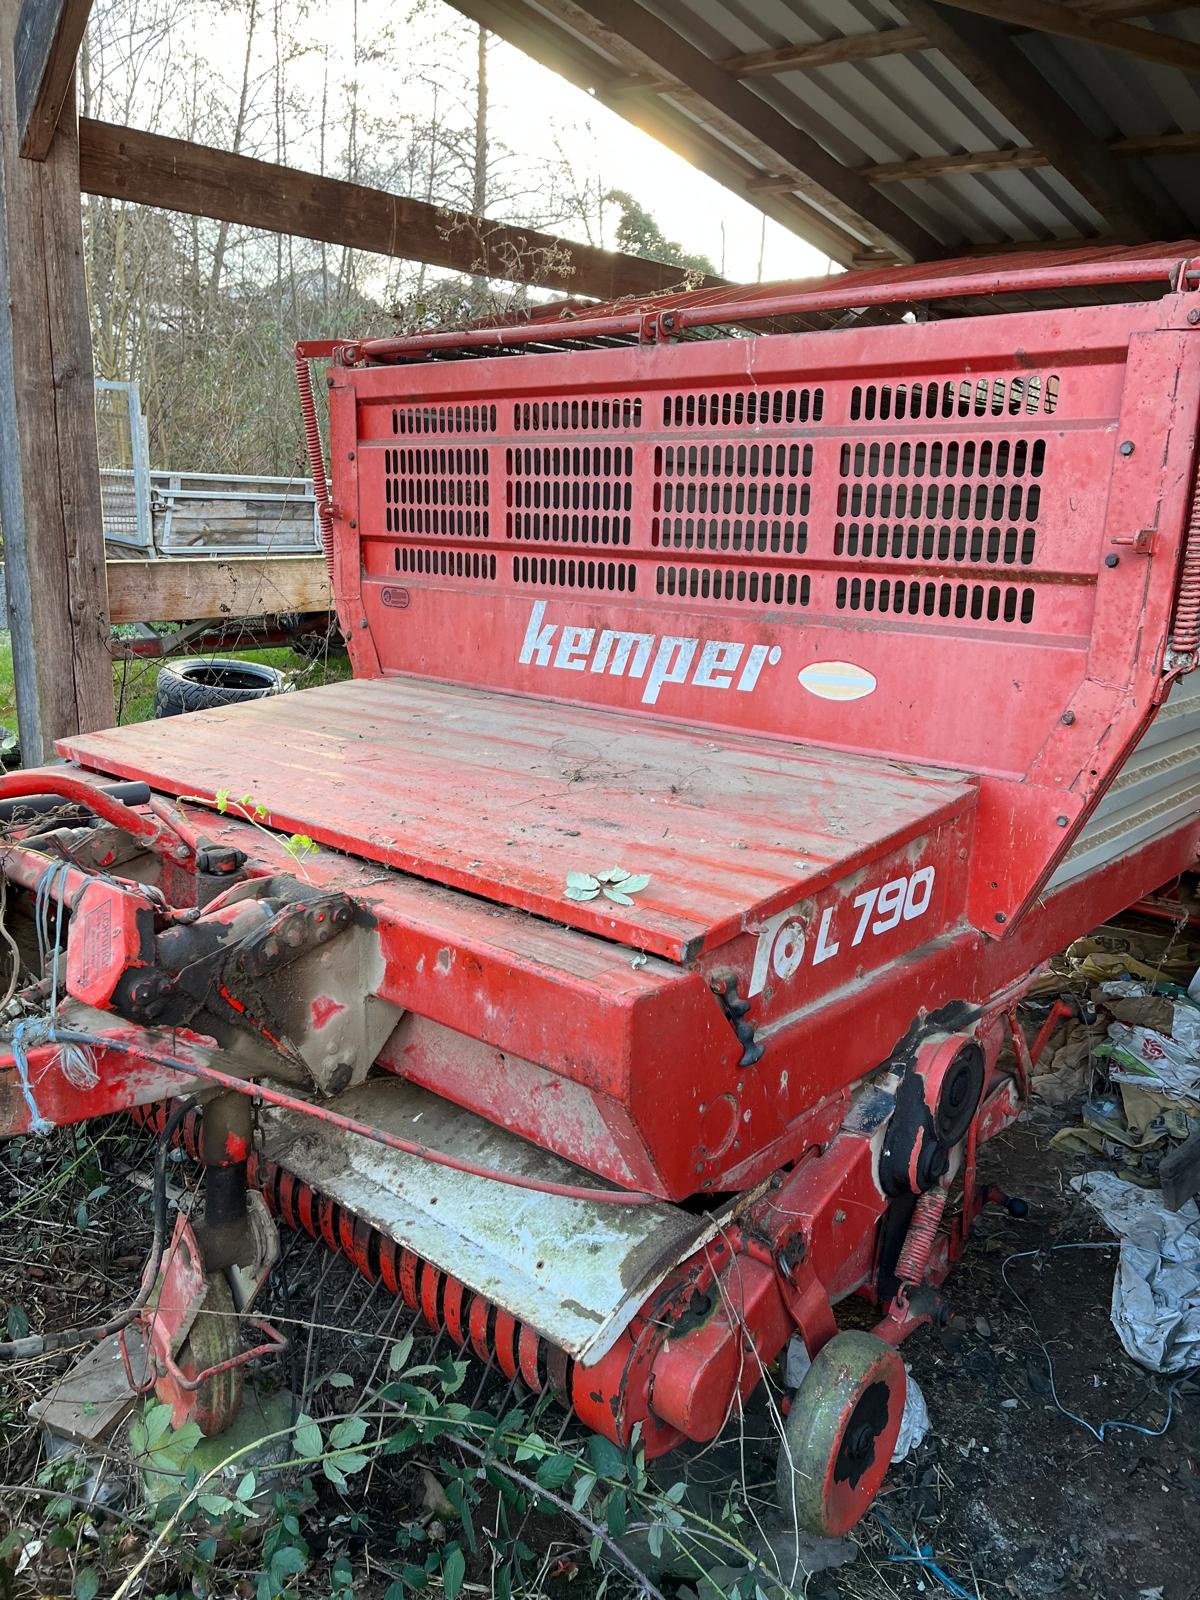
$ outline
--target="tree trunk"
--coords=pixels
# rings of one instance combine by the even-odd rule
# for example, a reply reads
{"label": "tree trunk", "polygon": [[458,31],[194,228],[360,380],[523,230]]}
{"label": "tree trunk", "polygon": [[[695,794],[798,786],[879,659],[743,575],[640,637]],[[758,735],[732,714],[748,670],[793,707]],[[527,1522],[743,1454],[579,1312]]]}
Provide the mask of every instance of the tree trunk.
{"label": "tree trunk", "polygon": [[487,210],[488,146],[487,31],[481,25],[477,31],[477,67],[472,210],[475,217],[483,217]]}

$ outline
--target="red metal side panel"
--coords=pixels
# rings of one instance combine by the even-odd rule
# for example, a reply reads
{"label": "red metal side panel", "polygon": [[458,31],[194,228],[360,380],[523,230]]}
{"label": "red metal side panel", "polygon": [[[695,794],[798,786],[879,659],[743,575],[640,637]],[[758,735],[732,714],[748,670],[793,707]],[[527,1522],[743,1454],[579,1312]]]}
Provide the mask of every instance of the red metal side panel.
{"label": "red metal side panel", "polygon": [[[412,673],[781,736],[840,749],[965,768],[985,778],[973,910],[979,923],[998,933],[1038,888],[1156,704],[1192,468],[1200,371],[1182,294],[1148,303],[928,324],[400,367],[334,369],[333,446],[341,529],[337,590],[359,674]],[[1154,529],[1152,558],[1120,542]]]}

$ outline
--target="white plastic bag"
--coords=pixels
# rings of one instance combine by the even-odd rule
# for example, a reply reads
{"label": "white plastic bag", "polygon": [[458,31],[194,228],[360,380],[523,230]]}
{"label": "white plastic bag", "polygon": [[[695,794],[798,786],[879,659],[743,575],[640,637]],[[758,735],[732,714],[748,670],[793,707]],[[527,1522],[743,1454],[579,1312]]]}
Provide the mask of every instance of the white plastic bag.
{"label": "white plastic bag", "polygon": [[1145,1190],[1110,1173],[1097,1171],[1070,1180],[1073,1188],[1085,1196],[1120,1240],[1120,1255],[1113,1286],[1111,1320],[1124,1348],[1133,1359],[1158,1372],[1178,1372],[1200,1364],[1200,1212],[1193,1200],[1174,1213],[1163,1207],[1161,1190]]}

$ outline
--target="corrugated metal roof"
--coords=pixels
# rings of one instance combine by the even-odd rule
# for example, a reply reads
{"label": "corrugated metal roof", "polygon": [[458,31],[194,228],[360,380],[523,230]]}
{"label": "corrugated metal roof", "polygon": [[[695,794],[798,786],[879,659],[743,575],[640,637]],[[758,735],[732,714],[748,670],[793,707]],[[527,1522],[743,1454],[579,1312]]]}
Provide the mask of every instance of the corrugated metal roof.
{"label": "corrugated metal roof", "polygon": [[[963,248],[1104,238],[1132,240],[1195,233],[1200,226],[1200,149],[1129,153],[1119,141],[1200,132],[1200,75],[1079,40],[1010,29],[952,5],[864,0],[604,0],[585,5],[563,0],[451,0],[462,10],[589,87],[604,101],[677,143],[694,135],[693,159],[754,200],[779,218],[782,206],[798,233],[808,232],[844,262],[871,250],[894,248],[897,257],[962,253]],[[804,183],[804,163],[780,153],[786,137],[756,125],[756,102],[808,137],[852,175],[879,164],[1007,151],[1023,152],[1009,168],[870,180],[872,201],[859,210]],[[729,64],[734,57],[916,27],[926,42],[907,51],[749,76]],[[1153,15],[1135,25],[1200,47],[1200,9],[1147,0]],[[647,42],[663,24],[723,71],[700,86],[682,51],[650,51]],[[1133,8],[1105,0],[1065,0],[1070,10],[1130,23]],[[918,232],[897,235],[892,207]],[[755,186],[780,179],[770,196]],[[1050,153],[1057,163],[1033,164]]]}

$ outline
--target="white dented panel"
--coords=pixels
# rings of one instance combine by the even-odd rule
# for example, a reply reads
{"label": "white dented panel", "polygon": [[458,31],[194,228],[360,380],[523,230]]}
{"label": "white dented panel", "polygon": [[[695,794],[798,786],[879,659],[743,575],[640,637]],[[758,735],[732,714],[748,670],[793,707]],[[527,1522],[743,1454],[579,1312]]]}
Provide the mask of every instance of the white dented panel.
{"label": "white dented panel", "polygon": [[[729,1208],[698,1218],[667,1202],[626,1206],[564,1198],[462,1173],[387,1148],[297,1113],[268,1108],[263,1114],[265,1150],[271,1159],[385,1234],[465,1284],[586,1365],[595,1362],[614,1344],[645,1300],[668,1272],[729,1220]],[[515,1172],[532,1179],[609,1190],[606,1182],[472,1113],[400,1078],[377,1078],[348,1091],[329,1103],[339,1112],[486,1168]]]}
{"label": "white dented panel", "polygon": [[1047,886],[1051,891],[1099,868],[1178,826],[1200,811],[1200,672],[1193,672],[1177,680],[1160,712],[1126,761]]}

